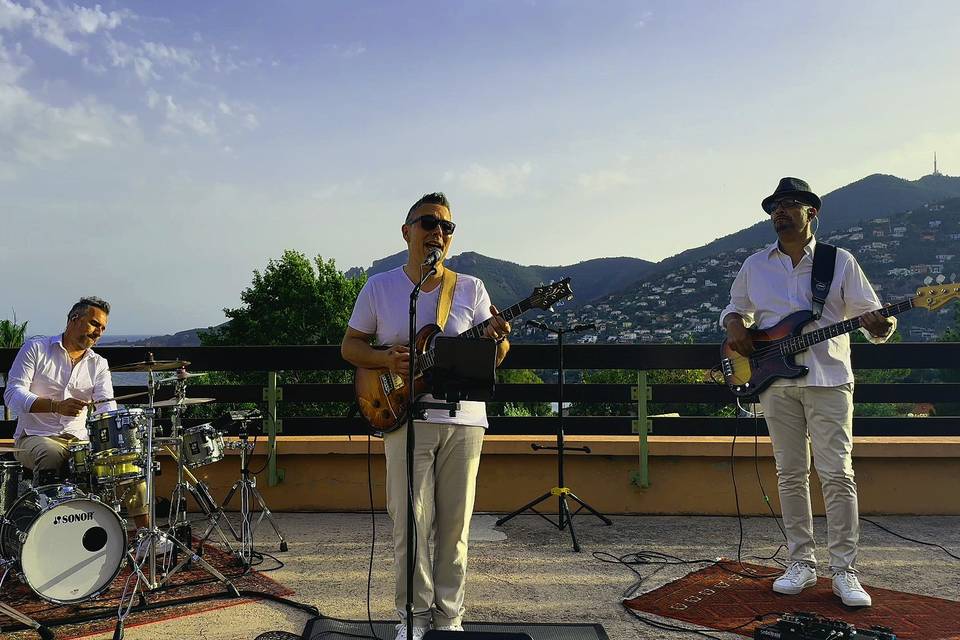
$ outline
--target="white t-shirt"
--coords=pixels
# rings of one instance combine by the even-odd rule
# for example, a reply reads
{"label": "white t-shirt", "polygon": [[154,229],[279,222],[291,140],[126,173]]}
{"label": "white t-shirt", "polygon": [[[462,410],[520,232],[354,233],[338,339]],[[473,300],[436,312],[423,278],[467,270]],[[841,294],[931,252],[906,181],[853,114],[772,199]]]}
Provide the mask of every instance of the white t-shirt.
{"label": "white t-shirt", "polygon": [[[378,345],[408,344],[409,339],[409,301],[414,285],[402,268],[398,268],[371,276],[360,292],[348,325],[355,330],[375,336]],[[441,335],[455,337],[491,317],[490,309],[491,303],[482,281],[469,275],[458,274],[451,310]],[[449,412],[441,410],[427,410],[427,421],[432,422],[488,427],[485,404],[477,401],[462,401],[460,410],[455,417],[450,417]],[[417,331],[426,325],[436,323],[440,286],[436,286],[432,291],[420,293],[417,305]],[[426,395],[424,401],[435,401],[432,396]]]}

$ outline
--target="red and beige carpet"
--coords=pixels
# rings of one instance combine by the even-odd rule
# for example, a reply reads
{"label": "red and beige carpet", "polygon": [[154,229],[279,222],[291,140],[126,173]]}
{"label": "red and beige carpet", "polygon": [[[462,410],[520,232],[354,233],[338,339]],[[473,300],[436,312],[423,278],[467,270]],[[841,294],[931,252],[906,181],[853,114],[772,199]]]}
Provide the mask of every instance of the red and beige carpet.
{"label": "red and beige carpet", "polygon": [[[890,627],[900,640],[960,640],[960,602],[879,588],[865,585],[873,600],[873,607],[858,609],[846,608],[833,593],[830,578],[821,577],[816,585],[795,596],[786,596],[774,593],[771,588],[772,577],[758,578],[738,575],[719,566],[712,565],[623,603],[630,609],[716,630],[729,630],[749,622],[733,632],[753,638],[754,628],[775,622],[775,615],[753,622],[754,617],[775,612],[811,612],[827,618],[843,620],[863,630],[875,625]],[[780,570],[774,568],[730,561],[723,566],[737,572],[769,575]]]}
{"label": "red and beige carpet", "polygon": [[[113,631],[116,624],[119,599],[129,571],[126,567],[113,582],[108,591],[96,599],[74,605],[55,605],[40,599],[26,586],[11,576],[7,577],[0,594],[4,602],[52,629],[58,640],[76,638]],[[163,588],[148,594],[149,608],[139,611],[137,605],[125,622],[126,628],[170,619],[250,602],[252,598],[215,598],[182,604],[177,602],[201,596],[226,593],[226,587],[197,565],[191,565],[174,575],[169,584]],[[228,577],[240,591],[253,591],[288,597],[293,592],[261,572],[252,571],[242,575],[242,569],[233,557],[215,547],[205,546],[203,557]],[[35,640],[38,636],[34,630],[10,631],[14,623],[0,614],[0,626],[4,640]],[[100,618],[73,623],[65,621],[92,617]]]}

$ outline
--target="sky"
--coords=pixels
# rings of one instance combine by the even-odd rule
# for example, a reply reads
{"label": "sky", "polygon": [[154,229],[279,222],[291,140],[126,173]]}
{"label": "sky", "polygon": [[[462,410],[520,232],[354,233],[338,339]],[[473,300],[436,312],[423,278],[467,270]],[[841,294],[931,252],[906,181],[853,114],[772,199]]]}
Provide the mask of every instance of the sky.
{"label": "sky", "polygon": [[472,251],[522,264],[570,264],[598,257],[629,256],[657,261],[765,219],[758,202],[786,175],[804,177],[821,195],[876,172],[914,179],[931,172],[935,150],[943,173],[956,174],[960,161],[959,4],[953,0],[756,2],[608,0],[273,1],[56,2],[52,0],[0,0],[0,317],[29,320],[29,335],[61,331],[67,309],[80,295],[98,295],[112,302],[110,334],[159,334],[218,324],[258,270],[289,248],[335,261],[343,271],[404,249],[399,227],[409,206],[424,192],[446,191],[458,226],[451,254]]}

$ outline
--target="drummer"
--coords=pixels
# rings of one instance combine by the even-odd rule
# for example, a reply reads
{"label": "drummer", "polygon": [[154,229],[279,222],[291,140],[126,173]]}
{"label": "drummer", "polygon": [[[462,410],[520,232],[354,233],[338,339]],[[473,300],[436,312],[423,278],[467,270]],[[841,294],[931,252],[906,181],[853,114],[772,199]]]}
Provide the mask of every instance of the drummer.
{"label": "drummer", "polygon": [[[65,331],[61,335],[31,338],[24,343],[13,362],[4,393],[4,402],[18,417],[15,437],[16,458],[25,467],[33,471],[35,486],[58,483],[66,478],[70,444],[88,440],[86,420],[91,403],[113,397],[112,381],[107,360],[92,350],[108,326],[110,304],[99,297],[83,297],[69,309]],[[140,481],[133,490],[127,492],[126,506],[137,527],[147,526],[145,482]],[[96,403],[96,412],[116,410],[116,402]]]}

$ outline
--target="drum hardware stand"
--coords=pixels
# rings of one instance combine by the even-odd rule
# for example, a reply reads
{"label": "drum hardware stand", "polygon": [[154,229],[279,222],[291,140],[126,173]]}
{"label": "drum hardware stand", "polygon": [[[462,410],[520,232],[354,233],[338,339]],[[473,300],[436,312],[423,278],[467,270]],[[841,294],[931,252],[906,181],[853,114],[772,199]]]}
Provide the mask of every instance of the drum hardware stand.
{"label": "drum hardware stand", "polygon": [[[222,509],[212,497],[207,486],[196,478],[186,466],[177,446],[177,452],[165,444],[164,447],[177,463],[177,482],[171,495],[171,513],[169,519],[169,528],[179,540],[185,541],[188,546],[192,546],[192,525],[187,516],[186,494],[190,494],[203,513],[208,524],[198,543],[197,553],[202,555],[202,545],[215,530],[229,553],[235,552],[219,523],[222,517],[234,538],[239,540],[239,536]],[[183,437],[181,419],[182,405],[173,406],[172,429],[172,438],[178,445],[182,445]],[[185,377],[177,381],[177,398],[182,399],[185,395]],[[188,481],[184,474],[190,477]]]}
{"label": "drum hardware stand", "polygon": [[[557,450],[558,472],[558,485],[537,498],[504,517],[497,520],[495,524],[499,526],[525,511],[529,510],[545,519],[560,530],[569,527],[574,552],[580,552],[581,548],[574,531],[573,518],[576,514],[585,509],[609,526],[613,522],[582,500],[564,484],[564,451],[569,450],[581,451],[590,454],[589,447],[570,447],[565,445],[563,423],[563,398],[564,378],[563,355],[563,336],[567,333],[571,333],[595,328],[593,324],[576,325],[570,329],[549,326],[541,322],[528,320],[526,324],[556,334],[558,339],[559,364],[558,373],[559,398],[556,442],[556,446],[546,446],[535,443],[531,444],[532,450]],[[555,522],[533,508],[553,496],[558,497],[558,520]],[[568,499],[581,505],[571,514]]]}
{"label": "drum hardware stand", "polygon": [[[249,465],[252,448],[248,443],[248,423],[260,415],[249,414],[237,420],[240,424],[237,443],[226,443],[233,448],[239,448],[241,455],[241,478],[234,483],[223,502],[224,510],[238,490],[240,494],[240,535],[236,539],[241,543],[237,556],[241,563],[249,567],[252,563],[254,552],[253,536],[256,529],[266,518],[280,541],[279,550],[284,553],[288,550],[288,546],[272,515],[256,485],[256,477],[249,472]],[[254,498],[261,508],[259,518],[253,523],[253,511],[251,507]]]}
{"label": "drum hardware stand", "polygon": [[[9,605],[0,600],[0,613],[15,621],[35,630],[43,640],[53,640],[55,637],[54,633],[47,627],[38,622]],[[0,574],[0,589],[2,589],[3,582],[13,567],[13,562],[0,558],[0,568],[2,568],[2,574]],[[0,523],[7,522],[4,518],[0,517]]]}
{"label": "drum hardware stand", "polygon": [[[155,485],[153,476],[154,456],[154,421],[156,410],[154,403],[156,386],[155,371],[173,368],[181,368],[190,363],[178,363],[177,367],[168,367],[169,361],[154,361],[152,353],[148,353],[146,361],[130,366],[140,366],[138,370],[148,372],[148,407],[145,411],[147,423],[147,435],[142,467],[145,469],[148,510],[148,528],[139,530],[136,546],[138,551],[146,549],[146,558],[139,563],[133,553],[128,549],[127,555],[133,570],[131,578],[134,582],[126,610],[122,597],[118,609],[118,619],[114,634],[114,640],[122,640],[124,621],[131,611],[133,602],[141,585],[146,590],[153,591],[157,589],[189,562],[195,562],[228,588],[235,597],[240,597],[239,592],[234,584],[220,572],[174,536],[159,529],[156,520]],[[174,548],[184,552],[184,559],[167,573],[161,581],[157,581],[157,545],[168,540]],[[147,568],[146,574],[143,570],[143,563]],[[113,371],[123,370],[120,366]]]}

